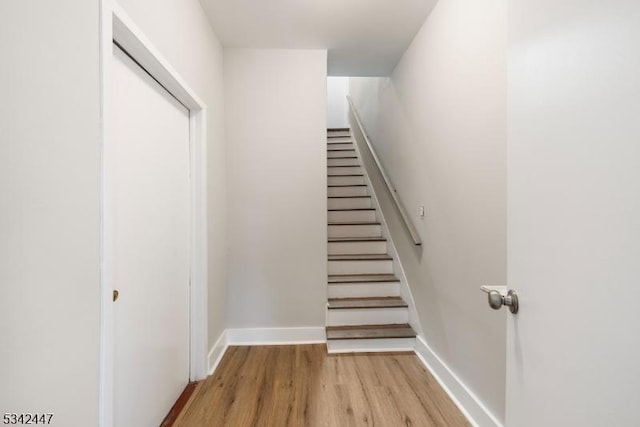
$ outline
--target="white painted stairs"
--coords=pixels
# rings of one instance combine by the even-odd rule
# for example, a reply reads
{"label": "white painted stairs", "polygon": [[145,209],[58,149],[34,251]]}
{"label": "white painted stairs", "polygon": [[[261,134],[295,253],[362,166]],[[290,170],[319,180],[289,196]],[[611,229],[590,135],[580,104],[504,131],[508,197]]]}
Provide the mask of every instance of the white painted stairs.
{"label": "white painted stairs", "polygon": [[394,273],[393,259],[389,254],[381,223],[372,201],[370,190],[366,182],[363,169],[354,146],[349,129],[340,128],[327,130],[328,208],[328,295],[326,332],[328,353],[351,352],[408,351],[414,350],[416,333],[409,324],[408,304],[400,297],[400,281]]}

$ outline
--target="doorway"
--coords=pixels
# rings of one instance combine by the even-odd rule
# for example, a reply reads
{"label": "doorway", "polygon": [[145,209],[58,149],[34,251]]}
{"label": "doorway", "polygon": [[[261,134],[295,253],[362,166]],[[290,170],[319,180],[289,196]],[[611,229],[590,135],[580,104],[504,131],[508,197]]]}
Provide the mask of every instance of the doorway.
{"label": "doorway", "polygon": [[100,425],[104,427],[135,425],[159,425],[188,382],[202,379],[207,376],[206,287],[206,176],[205,171],[206,107],[122,9],[110,0],[102,0],[101,62],[103,138],[102,169],[102,293],[100,397]]}
{"label": "doorway", "polygon": [[117,426],[154,426],[160,423],[189,381],[189,283],[190,279],[189,224],[189,111],[158,83],[124,51],[114,44],[111,65],[111,95],[109,131],[110,138],[104,146],[104,264],[114,288],[114,421]]}

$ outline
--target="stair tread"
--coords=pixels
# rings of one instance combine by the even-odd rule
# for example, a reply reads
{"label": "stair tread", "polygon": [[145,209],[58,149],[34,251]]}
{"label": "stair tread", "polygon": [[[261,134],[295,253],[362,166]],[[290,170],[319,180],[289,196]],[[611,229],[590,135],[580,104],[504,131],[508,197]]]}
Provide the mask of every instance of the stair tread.
{"label": "stair tread", "polygon": [[329,152],[337,152],[354,151],[355,153],[355,149],[353,148],[330,148],[326,150]]}
{"label": "stair tread", "polygon": [[386,261],[394,259],[387,254],[334,254],[332,255],[328,255],[328,261],[345,261],[368,260],[384,260]]}
{"label": "stair tread", "polygon": [[359,339],[394,338],[415,338],[417,334],[409,324],[385,324],[381,325],[368,325],[346,326],[330,326],[326,327],[326,331],[327,339],[339,340],[342,339]]}
{"label": "stair tread", "polygon": [[329,199],[334,198],[371,198],[371,196],[369,195],[363,195],[361,196],[328,196]]}
{"label": "stair tread", "polygon": [[357,159],[357,156],[344,156],[340,157],[327,157],[327,160],[334,159]]}
{"label": "stair tread", "polygon": [[399,282],[399,279],[395,275],[391,274],[342,274],[338,275],[328,275],[328,283],[347,283],[370,282]]}
{"label": "stair tread", "polygon": [[361,174],[341,174],[339,175],[329,175],[327,176],[334,177],[361,177],[365,175]]}
{"label": "stair tread", "polygon": [[340,127],[336,127],[332,128],[327,128],[328,133],[329,132],[334,131],[350,131],[350,128]]}
{"label": "stair tread", "polygon": [[331,185],[328,185],[328,187],[365,187],[368,185],[364,184],[335,184]]}
{"label": "stair tread", "polygon": [[328,225],[380,225],[380,222],[374,221],[344,221],[340,222],[328,222]]}
{"label": "stair tread", "polygon": [[338,208],[334,209],[328,209],[328,211],[374,211],[377,209],[373,208]]}
{"label": "stair tread", "polygon": [[379,308],[403,308],[408,306],[406,302],[400,297],[368,297],[364,298],[332,298],[328,299],[328,309],[349,309],[360,308],[364,309]]}
{"label": "stair tread", "polygon": [[354,167],[360,167],[360,165],[329,165],[326,167],[331,168],[337,168]]}
{"label": "stair tread", "polygon": [[364,237],[330,237],[327,241],[332,243],[337,242],[373,242],[371,241],[380,242],[386,242],[386,239],[381,237],[366,237],[362,236]]}

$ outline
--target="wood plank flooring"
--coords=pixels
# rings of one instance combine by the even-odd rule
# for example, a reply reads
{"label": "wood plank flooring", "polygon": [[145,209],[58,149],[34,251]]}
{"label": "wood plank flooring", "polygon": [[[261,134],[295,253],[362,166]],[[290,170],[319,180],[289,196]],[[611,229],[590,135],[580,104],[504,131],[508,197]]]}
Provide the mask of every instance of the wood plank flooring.
{"label": "wood plank flooring", "polygon": [[468,422],[413,353],[349,354],[328,355],[324,344],[291,346],[253,346],[229,347],[215,373],[204,381],[175,425],[180,427],[231,426],[235,427],[328,426],[378,426],[383,427],[406,426],[470,426]]}

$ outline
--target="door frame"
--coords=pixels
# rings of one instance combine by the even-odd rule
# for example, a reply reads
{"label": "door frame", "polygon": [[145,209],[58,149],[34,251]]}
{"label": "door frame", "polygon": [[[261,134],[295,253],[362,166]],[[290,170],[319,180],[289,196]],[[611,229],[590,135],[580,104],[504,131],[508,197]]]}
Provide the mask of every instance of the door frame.
{"label": "door frame", "polygon": [[190,293],[189,297],[190,381],[203,379],[208,375],[207,362],[207,215],[206,184],[206,121],[207,107],[120,6],[113,0],[100,0],[100,44],[99,51],[101,138],[100,168],[101,192],[100,256],[101,310],[100,321],[99,426],[104,427],[113,427],[114,359],[114,320],[112,296],[114,286],[104,265],[104,165],[103,156],[104,144],[109,141],[108,127],[111,96],[109,89],[112,54],[112,45],[114,40],[146,71],[189,110],[190,178]]}

